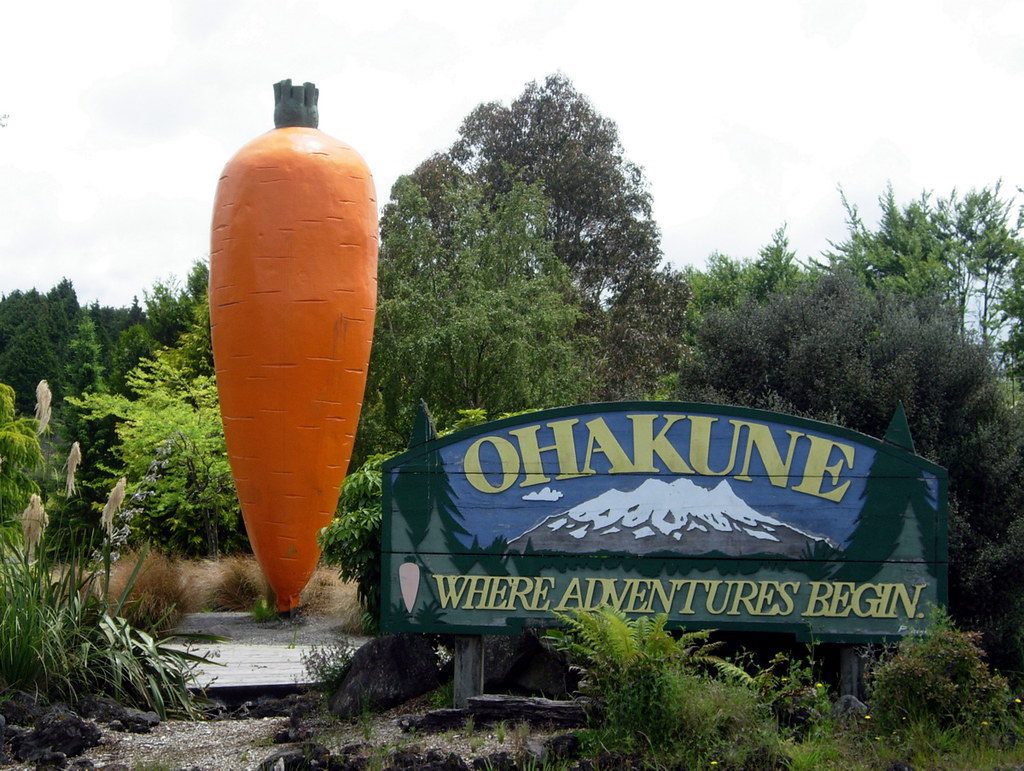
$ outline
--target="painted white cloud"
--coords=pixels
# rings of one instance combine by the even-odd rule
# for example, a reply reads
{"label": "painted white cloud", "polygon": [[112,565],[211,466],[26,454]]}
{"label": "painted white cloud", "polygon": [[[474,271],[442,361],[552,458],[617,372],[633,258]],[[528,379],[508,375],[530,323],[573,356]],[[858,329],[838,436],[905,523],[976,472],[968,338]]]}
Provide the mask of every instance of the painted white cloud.
{"label": "painted white cloud", "polygon": [[522,499],[528,501],[557,501],[563,497],[563,493],[546,486],[538,491],[534,491],[523,496]]}

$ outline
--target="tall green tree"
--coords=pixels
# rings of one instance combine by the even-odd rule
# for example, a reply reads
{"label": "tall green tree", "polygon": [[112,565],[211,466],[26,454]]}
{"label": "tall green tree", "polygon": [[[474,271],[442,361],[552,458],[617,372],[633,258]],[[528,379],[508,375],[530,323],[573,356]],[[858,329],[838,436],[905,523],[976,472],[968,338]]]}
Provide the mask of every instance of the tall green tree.
{"label": "tall green tree", "polygon": [[418,400],[423,398],[442,422],[450,422],[461,408],[483,408],[493,414],[568,402],[587,392],[590,369],[587,338],[573,333],[579,316],[567,275],[545,235],[547,202],[536,186],[518,183],[489,203],[478,185],[449,188],[444,203],[451,210],[450,233],[440,232],[429,218],[430,205],[413,179],[405,176],[396,183],[382,220],[382,246],[379,274],[380,295],[361,440],[361,444],[376,451],[401,448],[407,440]]}
{"label": "tall green tree", "polygon": [[962,332],[976,332],[984,342],[993,345],[1004,337],[1004,327],[1010,318],[1006,306],[1009,293],[1016,291],[1012,278],[1024,252],[1020,218],[1014,215],[1014,201],[1003,196],[1000,183],[961,195],[955,190],[947,197],[933,201],[928,193],[901,207],[891,187],[878,199],[882,217],[876,229],[867,228],[856,207],[843,198],[848,220],[848,236],[826,255],[829,267],[847,269],[863,277],[869,286],[891,288],[918,297],[940,293],[956,307]]}
{"label": "tall green tree", "polygon": [[686,282],[678,272],[662,265],[659,230],[652,216],[651,199],[643,171],[626,158],[615,123],[603,115],[562,75],[551,75],[541,83],[533,82],[508,106],[496,102],[479,105],[465,118],[456,141],[447,153],[429,158],[412,174],[428,204],[426,215],[442,244],[452,235],[455,214],[447,190],[466,184],[476,186],[491,205],[518,184],[538,185],[549,202],[544,233],[560,261],[566,266],[583,310],[578,332],[596,338],[598,378],[591,398],[620,398],[642,396],[656,389],[660,378],[676,369],[681,349],[680,332],[688,294]]}

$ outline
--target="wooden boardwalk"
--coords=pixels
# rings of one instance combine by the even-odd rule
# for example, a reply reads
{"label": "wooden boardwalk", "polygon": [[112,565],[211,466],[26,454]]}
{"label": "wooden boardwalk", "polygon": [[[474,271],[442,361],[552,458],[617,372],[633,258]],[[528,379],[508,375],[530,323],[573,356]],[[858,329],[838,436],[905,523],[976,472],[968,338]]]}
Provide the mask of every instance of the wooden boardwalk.
{"label": "wooden boardwalk", "polygon": [[210,659],[212,663],[199,665],[195,686],[214,696],[219,691],[280,691],[306,687],[313,683],[302,660],[315,648],[335,644],[347,644],[358,648],[371,638],[343,634],[334,630],[322,619],[309,619],[296,624],[283,621],[258,624],[242,613],[204,613],[188,615],[177,629],[183,633],[215,634],[228,639],[220,643],[198,642],[188,647],[190,651]]}
{"label": "wooden boardwalk", "polygon": [[265,687],[274,688],[306,686],[313,682],[306,671],[302,660],[314,647],[304,645],[288,646],[273,644],[239,644],[228,643],[215,645],[200,644],[193,651],[210,659],[213,663],[200,665],[196,685],[204,690],[215,690],[221,688],[252,688]]}

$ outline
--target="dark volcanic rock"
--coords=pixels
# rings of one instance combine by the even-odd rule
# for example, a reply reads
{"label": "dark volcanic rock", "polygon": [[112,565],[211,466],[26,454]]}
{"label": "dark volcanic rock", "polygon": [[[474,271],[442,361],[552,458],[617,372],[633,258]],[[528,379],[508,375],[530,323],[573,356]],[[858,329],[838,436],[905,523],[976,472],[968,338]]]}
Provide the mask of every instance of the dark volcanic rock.
{"label": "dark volcanic rock", "polygon": [[534,631],[526,631],[518,636],[484,636],[484,692],[500,691],[513,685],[515,674],[527,664],[530,658],[541,650],[541,643]]}
{"label": "dark volcanic rock", "polygon": [[434,710],[421,714],[403,715],[396,720],[399,726],[404,732],[436,732],[449,730],[462,727],[470,715],[469,710],[449,708]]}
{"label": "dark volcanic rock", "polygon": [[516,669],[511,678],[510,685],[529,693],[540,694],[549,698],[563,698],[569,696],[578,686],[579,678],[570,667],[568,660],[564,655],[544,643]]}
{"label": "dark volcanic rock", "polygon": [[115,701],[106,697],[88,696],[80,701],[78,709],[79,714],[105,724],[113,730],[124,731],[135,733],[148,733],[160,723],[160,717],[153,711],[143,711],[126,707]]}
{"label": "dark volcanic rock", "polygon": [[574,733],[565,733],[551,736],[543,744],[542,760],[545,762],[574,759],[580,754],[581,747],[579,737]]}
{"label": "dark volcanic rock", "polygon": [[868,713],[868,707],[862,702],[852,695],[847,694],[842,696],[833,704],[832,711],[832,717],[837,720],[844,720],[860,718]]}
{"label": "dark volcanic rock", "polygon": [[402,769],[416,769],[416,771],[470,771],[470,768],[460,756],[454,753],[444,753],[437,750],[429,750],[422,754],[413,749],[402,749],[396,751],[389,757],[388,762],[385,766],[386,771],[398,771]]}
{"label": "dark volcanic rock", "polygon": [[[19,738],[15,755],[21,760],[41,764],[39,758],[48,753],[61,753],[67,757],[73,757],[98,744],[101,737],[101,731],[95,724],[85,721],[62,705],[54,705],[38,719],[34,728]],[[52,764],[54,762],[49,760],[45,762]]]}
{"label": "dark volcanic rock", "polygon": [[38,718],[42,715],[45,710],[35,697],[24,692],[16,691],[0,704],[0,713],[9,725],[27,726],[33,726]]}
{"label": "dark volcanic rock", "polygon": [[317,743],[307,742],[295,747],[278,750],[267,757],[258,767],[259,771],[301,771],[323,769],[329,769],[330,754],[326,747]]}
{"label": "dark volcanic rock", "polygon": [[1,713],[0,716],[0,764],[8,763],[11,761],[5,753],[6,727],[6,720]]}
{"label": "dark volcanic rock", "polygon": [[353,657],[350,669],[343,682],[330,700],[330,711],[342,717],[348,717],[358,714],[365,708],[380,710],[390,708],[435,689],[442,683],[443,667],[432,643],[422,635],[403,634],[376,638],[359,649]]}

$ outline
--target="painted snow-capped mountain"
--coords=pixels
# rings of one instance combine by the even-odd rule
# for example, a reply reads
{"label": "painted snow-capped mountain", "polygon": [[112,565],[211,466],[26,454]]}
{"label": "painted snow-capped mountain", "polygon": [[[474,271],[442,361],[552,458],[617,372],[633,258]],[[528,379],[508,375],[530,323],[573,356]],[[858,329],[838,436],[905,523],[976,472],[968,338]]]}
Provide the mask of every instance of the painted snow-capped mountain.
{"label": "painted snow-capped mountain", "polygon": [[632,491],[609,490],[566,511],[548,517],[536,526],[509,542],[510,551],[524,551],[528,543],[534,551],[571,553],[620,552],[635,554],[666,552],[695,555],[716,552],[731,556],[770,554],[799,558],[819,544],[833,545],[829,539],[809,534],[753,509],[734,493],[725,479],[710,491],[685,478],[679,478],[671,483],[649,478]]}

